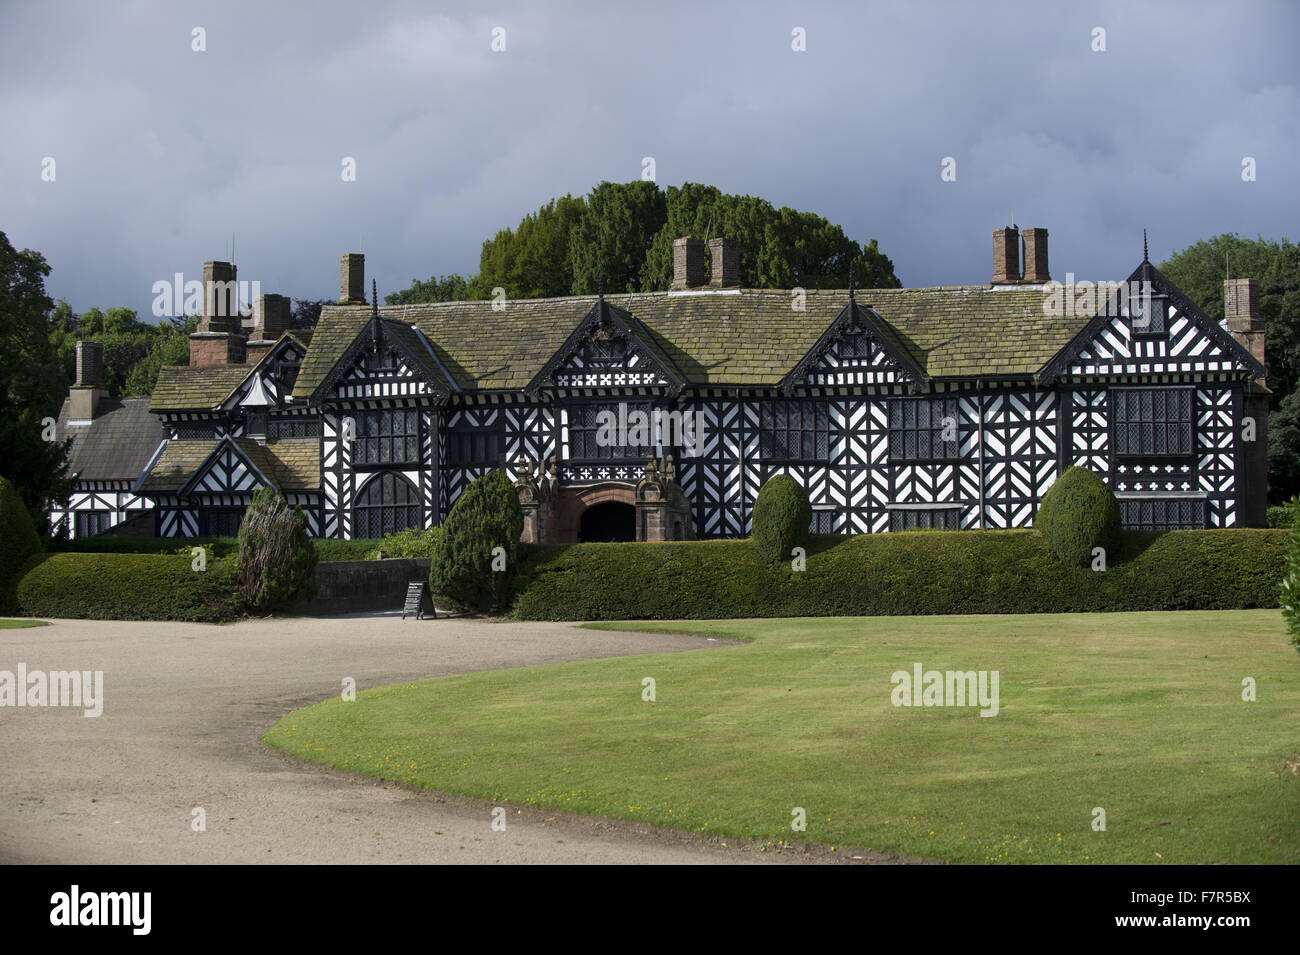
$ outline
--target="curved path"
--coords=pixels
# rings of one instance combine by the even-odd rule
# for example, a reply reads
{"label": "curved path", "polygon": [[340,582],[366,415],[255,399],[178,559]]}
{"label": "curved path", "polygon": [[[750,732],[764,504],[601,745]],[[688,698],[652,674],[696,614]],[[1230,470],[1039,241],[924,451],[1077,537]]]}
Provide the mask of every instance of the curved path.
{"label": "curved path", "polygon": [[[715,645],[699,637],[591,631],[560,624],[508,623],[459,620],[403,621],[395,614],[315,619],[263,619],[228,625],[59,620],[43,628],[0,630],[0,670],[103,670],[104,714],[87,719],[78,708],[0,708],[0,863],[672,863],[800,861],[849,861],[843,852],[771,853],[610,820],[511,808],[506,832],[491,831],[489,802],[420,791],[305,765],[261,745],[261,735],[283,713],[339,693],[346,676],[360,688],[445,674],[641,653],[690,650]],[[191,831],[194,807],[206,813],[206,832]]]}

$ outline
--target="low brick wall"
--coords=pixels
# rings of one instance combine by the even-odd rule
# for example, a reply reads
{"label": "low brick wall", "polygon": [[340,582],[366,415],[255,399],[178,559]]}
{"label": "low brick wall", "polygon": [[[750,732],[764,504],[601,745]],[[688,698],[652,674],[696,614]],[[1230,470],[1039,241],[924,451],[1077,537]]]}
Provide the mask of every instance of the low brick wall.
{"label": "low brick wall", "polygon": [[[428,580],[431,560],[394,558],[384,560],[319,562],[316,568],[317,596],[292,608],[292,613],[310,616],[321,616],[361,611],[402,610],[408,583],[415,580]],[[426,614],[433,611],[429,603],[425,608]]]}

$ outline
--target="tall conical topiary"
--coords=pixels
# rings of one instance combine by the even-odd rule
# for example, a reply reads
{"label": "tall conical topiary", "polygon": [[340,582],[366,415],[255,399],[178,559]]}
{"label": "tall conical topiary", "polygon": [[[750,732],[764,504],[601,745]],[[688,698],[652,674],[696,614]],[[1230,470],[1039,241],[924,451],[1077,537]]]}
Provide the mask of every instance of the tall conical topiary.
{"label": "tall conical topiary", "polygon": [[488,612],[504,610],[509,601],[518,563],[519,540],[523,530],[524,519],[517,492],[504,472],[498,469],[472,482],[454,504],[434,544],[430,575],[431,590],[455,609]]}
{"label": "tall conical topiary", "polygon": [[0,477],[0,609],[9,612],[17,608],[15,590],[19,573],[30,557],[40,551],[40,541],[30,516],[15,488],[7,479]]}
{"label": "tall conical topiary", "polygon": [[1092,470],[1072,465],[1055,482],[1043,497],[1034,521],[1034,528],[1042,534],[1050,548],[1059,559],[1072,566],[1083,567],[1092,566],[1094,548],[1102,548],[1111,560],[1122,542],[1122,523],[1118,501],[1108,485]]}
{"label": "tall conical topiary", "polygon": [[1286,506],[1289,524],[1286,572],[1280,586],[1280,606],[1290,634],[1292,644],[1300,653],[1300,497],[1293,496]]}
{"label": "tall conical topiary", "polygon": [[307,530],[306,518],[299,508],[290,509],[284,497],[269,487],[256,490],[239,529],[237,562],[239,586],[244,600],[250,609],[265,611],[281,607],[300,599],[310,598],[316,593],[315,572],[317,557]]}
{"label": "tall conical topiary", "polygon": [[756,548],[769,562],[778,563],[790,560],[793,547],[807,544],[812,516],[812,511],[807,494],[803,487],[789,475],[781,474],[770,478],[759,491],[752,514],[752,539]]}

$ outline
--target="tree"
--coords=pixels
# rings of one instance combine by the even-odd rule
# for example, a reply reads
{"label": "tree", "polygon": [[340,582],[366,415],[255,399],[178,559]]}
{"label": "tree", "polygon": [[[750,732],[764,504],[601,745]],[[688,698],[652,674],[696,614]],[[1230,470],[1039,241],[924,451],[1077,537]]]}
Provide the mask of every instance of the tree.
{"label": "tree", "polygon": [[751,532],[753,544],[764,559],[772,563],[791,561],[794,547],[807,545],[812,517],[812,510],[806,490],[791,475],[779,474],[769,479],[759,490],[752,513]]}
{"label": "tree", "polygon": [[389,305],[398,305],[465,300],[470,297],[468,280],[456,273],[440,277],[434,276],[425,281],[413,279],[411,286],[404,290],[386,295],[385,303]]}
{"label": "tree", "polygon": [[315,572],[317,557],[307,531],[306,519],[300,508],[290,509],[284,497],[268,486],[256,489],[239,529],[237,565],[239,586],[246,605],[252,609],[264,611],[282,607],[296,600],[311,597],[316,593]]}
{"label": "tree", "polygon": [[1278,503],[1300,491],[1300,398],[1294,397],[1300,380],[1300,247],[1284,237],[1280,242],[1244,239],[1235,234],[1223,234],[1176,252],[1158,268],[1213,319],[1220,320],[1224,317],[1223,283],[1226,269],[1231,276],[1255,278],[1259,284],[1261,314],[1265,323],[1268,385],[1272,392],[1268,425],[1269,499]]}
{"label": "tree", "polygon": [[197,330],[199,319],[197,315],[167,319],[158,325],[148,351],[143,358],[132,367],[122,387],[122,394],[138,396],[151,395],[161,368],[168,365],[187,365],[189,360],[189,335]]}
{"label": "tree", "polygon": [[471,483],[458,497],[434,542],[430,573],[431,591],[457,608],[481,611],[503,610],[510,597],[512,583],[518,568],[518,551],[524,520],[517,492],[503,470],[496,469]]}
{"label": "tree", "polygon": [[320,300],[292,299],[291,327],[295,329],[303,329],[314,328],[318,322],[323,306],[333,303],[329,300]]}
{"label": "tree", "polygon": [[602,274],[605,290],[612,292],[629,292],[649,290],[642,285],[642,268],[655,236],[667,221],[667,206],[664,194],[654,182],[640,180],[622,184],[601,182],[586,199],[586,211],[571,231],[569,253],[572,266],[571,295],[596,293]]}
{"label": "tree", "polygon": [[65,501],[73,486],[66,469],[67,443],[54,441],[50,421],[57,416],[67,387],[52,339],[57,329],[53,303],[45,292],[44,279],[51,271],[43,256],[33,250],[15,250],[4,233],[0,231],[0,460],[4,460],[8,477],[42,535],[48,532],[48,508],[52,501]]}

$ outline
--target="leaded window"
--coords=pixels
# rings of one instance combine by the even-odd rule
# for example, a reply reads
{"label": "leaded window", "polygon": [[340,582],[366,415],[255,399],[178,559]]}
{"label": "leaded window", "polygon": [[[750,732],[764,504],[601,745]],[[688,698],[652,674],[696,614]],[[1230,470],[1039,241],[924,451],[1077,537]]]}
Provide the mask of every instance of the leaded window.
{"label": "leaded window", "polygon": [[772,400],[763,402],[760,409],[760,449],[763,460],[771,462],[825,462],[829,460],[830,431],[828,406],[825,402],[804,400]]}
{"label": "leaded window", "polygon": [[1123,526],[1128,529],[1159,531],[1177,529],[1197,529],[1207,527],[1206,516],[1207,500],[1199,498],[1119,498]]}
{"label": "leaded window", "polygon": [[295,415],[282,417],[272,417],[268,426],[267,438],[271,440],[290,438],[321,437],[321,423],[318,417],[303,415]]}
{"label": "leaded window", "polygon": [[960,529],[960,507],[949,508],[896,508],[889,510],[890,530],[894,532],[919,529],[935,529],[956,530]]}
{"label": "leaded window", "polygon": [[448,431],[448,453],[450,464],[459,467],[482,468],[493,468],[502,465],[501,432],[494,428],[459,428]]}
{"label": "leaded window", "polygon": [[1193,403],[1193,388],[1160,388],[1128,389],[1111,390],[1114,452],[1119,457],[1190,457],[1194,452]]}
{"label": "leaded window", "polygon": [[417,489],[407,478],[396,472],[380,472],[371,478],[358,494],[354,505],[352,534],[354,538],[379,538],[404,529],[422,527],[421,510]]}
{"label": "leaded window", "polygon": [[110,529],[112,525],[112,512],[103,510],[97,511],[75,511],[75,538],[80,539],[90,537],[100,534]]}
{"label": "leaded window", "polygon": [[895,461],[949,461],[958,459],[960,450],[958,422],[958,400],[952,397],[893,398],[889,402],[889,442],[891,459]]}
{"label": "leaded window", "polygon": [[354,412],[355,434],[354,462],[359,465],[418,464],[420,459],[419,410],[411,408],[358,411]]}
{"label": "leaded window", "polygon": [[657,441],[654,410],[650,402],[626,402],[622,403],[584,403],[569,407],[567,413],[568,423],[569,457],[575,461],[587,461],[629,459],[643,459],[655,452]]}
{"label": "leaded window", "polygon": [[200,536],[211,537],[234,537],[238,534],[246,509],[242,508],[218,507],[200,507],[198,515],[198,530]]}

